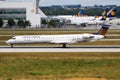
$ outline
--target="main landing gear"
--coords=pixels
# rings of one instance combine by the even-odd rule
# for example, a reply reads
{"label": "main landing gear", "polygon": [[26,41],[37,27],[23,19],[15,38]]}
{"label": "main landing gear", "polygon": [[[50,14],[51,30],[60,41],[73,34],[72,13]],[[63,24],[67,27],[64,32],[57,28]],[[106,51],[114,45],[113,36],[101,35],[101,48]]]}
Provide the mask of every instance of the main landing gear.
{"label": "main landing gear", "polygon": [[66,44],[63,44],[63,48],[66,48]]}

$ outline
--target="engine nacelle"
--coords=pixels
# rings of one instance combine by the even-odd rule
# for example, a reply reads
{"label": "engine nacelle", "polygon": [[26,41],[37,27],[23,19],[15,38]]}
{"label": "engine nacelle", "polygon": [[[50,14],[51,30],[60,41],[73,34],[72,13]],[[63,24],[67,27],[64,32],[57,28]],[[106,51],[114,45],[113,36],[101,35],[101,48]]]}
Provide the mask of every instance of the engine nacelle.
{"label": "engine nacelle", "polygon": [[90,38],[90,34],[83,34],[83,38],[86,39]]}
{"label": "engine nacelle", "polygon": [[94,36],[89,34],[83,34],[83,38],[86,39],[94,38]]}

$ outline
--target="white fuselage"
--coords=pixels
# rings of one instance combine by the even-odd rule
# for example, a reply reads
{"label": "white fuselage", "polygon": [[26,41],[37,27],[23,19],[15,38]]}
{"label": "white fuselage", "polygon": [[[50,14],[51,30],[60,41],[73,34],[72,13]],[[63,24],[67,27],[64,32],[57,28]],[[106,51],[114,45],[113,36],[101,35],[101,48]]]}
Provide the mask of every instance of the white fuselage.
{"label": "white fuselage", "polygon": [[77,16],[67,15],[65,16],[55,16],[52,18],[62,19],[71,21],[70,22],[70,24],[74,24],[78,25],[85,24],[103,24],[104,22],[109,20],[109,18],[106,18],[106,20],[101,20],[102,16],[98,17],[100,18],[96,18],[93,16]]}
{"label": "white fuselage", "polygon": [[8,44],[14,44],[29,43],[46,43],[61,44],[69,44],[79,42],[89,42],[99,40],[104,38],[104,35],[100,35],[88,34],[71,34],[67,35],[30,35],[20,36],[16,36],[12,38],[5,42]]}

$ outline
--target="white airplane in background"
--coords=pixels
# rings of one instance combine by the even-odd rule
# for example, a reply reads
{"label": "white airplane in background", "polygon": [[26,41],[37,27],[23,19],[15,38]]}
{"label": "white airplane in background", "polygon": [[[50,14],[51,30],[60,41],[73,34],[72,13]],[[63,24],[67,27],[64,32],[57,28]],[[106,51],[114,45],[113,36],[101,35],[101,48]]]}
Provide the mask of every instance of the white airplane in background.
{"label": "white airplane in background", "polygon": [[70,23],[68,24],[74,24],[78,26],[87,25],[92,24],[90,25],[98,24],[102,24],[106,22],[115,18],[116,11],[114,7],[109,11],[108,10],[108,9],[105,10],[102,15],[104,16],[84,16],[84,13],[83,15],[84,12],[82,12],[78,13],[78,16],[67,15],[61,16],[63,15],[58,16],[54,16],[51,18],[54,18],[62,20],[69,21]]}
{"label": "white airplane in background", "polygon": [[64,49],[65,47],[66,49],[66,44],[70,44],[80,42],[90,42],[103,39],[106,33],[109,28],[110,25],[105,24],[100,28],[102,29],[98,30],[98,32],[90,34],[86,33],[82,34],[70,34],[66,35],[68,34],[62,35],[28,35],[20,36],[16,36],[12,38],[5,42],[9,45],[11,45],[12,48],[13,46],[13,44],[21,44],[28,43],[26,44],[33,43],[45,43],[58,44],[62,44]]}
{"label": "white airplane in background", "polygon": [[109,12],[107,8],[102,14],[104,16],[99,17],[99,15],[97,19],[97,16],[95,19],[91,20],[88,21],[87,24],[104,24],[104,23],[114,19],[116,18],[116,10],[114,6]]}

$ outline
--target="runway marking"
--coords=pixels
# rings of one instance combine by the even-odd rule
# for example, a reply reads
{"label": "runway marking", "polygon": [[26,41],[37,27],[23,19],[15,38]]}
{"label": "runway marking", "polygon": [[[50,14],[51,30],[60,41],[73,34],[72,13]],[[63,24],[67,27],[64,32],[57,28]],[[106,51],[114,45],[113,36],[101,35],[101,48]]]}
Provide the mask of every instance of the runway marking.
{"label": "runway marking", "polygon": [[114,47],[116,48],[112,47],[114,48],[110,47],[109,48],[105,47],[96,47],[98,48],[92,47],[93,48],[87,47],[74,47],[62,48],[58,47],[60,48],[56,47],[43,47],[45,48],[39,47],[25,47],[21,48],[23,47],[18,47],[14,48],[4,47],[5,48],[0,48],[0,52],[120,52],[120,47]]}

